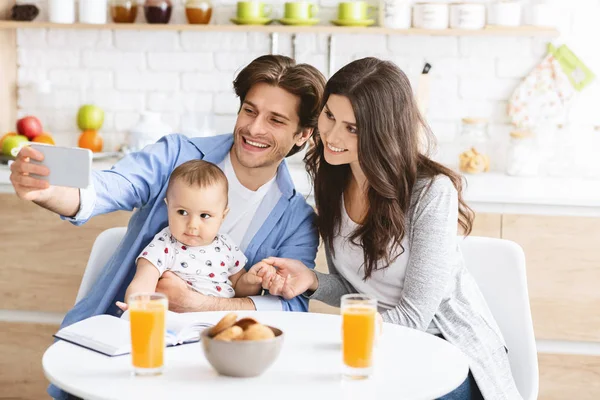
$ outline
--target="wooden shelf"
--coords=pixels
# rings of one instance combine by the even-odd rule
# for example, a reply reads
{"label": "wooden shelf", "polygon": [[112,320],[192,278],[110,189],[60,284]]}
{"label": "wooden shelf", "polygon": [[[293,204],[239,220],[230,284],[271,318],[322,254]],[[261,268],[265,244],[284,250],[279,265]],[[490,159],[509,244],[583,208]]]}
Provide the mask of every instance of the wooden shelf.
{"label": "wooden shelf", "polygon": [[393,29],[378,27],[354,27],[320,26],[307,27],[303,26],[288,26],[273,24],[264,26],[238,25],[215,25],[165,24],[118,24],[112,23],[99,25],[78,23],[70,24],[61,24],[46,22],[34,22],[0,21],[0,29],[35,28],[70,29],[96,29],[129,30],[176,31],[236,32],[294,33],[316,33],[337,34],[360,33],[394,35],[448,36],[546,36],[551,37],[558,36],[559,32],[553,28],[526,26],[510,28],[489,26],[481,30],[465,30],[457,29],[435,30],[413,28],[409,29]]}

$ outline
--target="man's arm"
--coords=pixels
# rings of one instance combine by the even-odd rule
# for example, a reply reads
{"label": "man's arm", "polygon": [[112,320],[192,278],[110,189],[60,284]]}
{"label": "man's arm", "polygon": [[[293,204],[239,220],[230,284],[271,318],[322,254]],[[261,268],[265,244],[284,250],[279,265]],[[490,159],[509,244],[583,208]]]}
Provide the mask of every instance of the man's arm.
{"label": "man's arm", "polygon": [[74,216],[80,208],[80,197],[79,190],[75,188],[52,186],[45,181],[31,176],[33,174],[44,176],[49,174],[48,168],[44,166],[31,163],[31,160],[39,161],[43,161],[43,154],[27,145],[26,147],[22,148],[17,157],[10,167],[11,172],[10,179],[13,186],[18,197],[25,200],[29,200],[40,206],[58,214],[66,216]]}
{"label": "man's arm", "polygon": [[139,152],[129,154],[118,162],[111,170],[101,171],[92,171],[92,184],[90,188],[78,189],[48,186],[47,182],[32,178],[31,173],[45,175],[49,173],[47,168],[32,164],[28,160],[33,157],[35,150],[27,147],[21,150],[21,160],[17,160],[12,166],[11,180],[19,197],[36,203],[65,217],[76,225],[81,225],[94,216],[119,210],[131,210],[139,208],[158,195],[173,168],[181,147],[181,137],[177,135],[168,135]]}
{"label": "man's arm", "polygon": [[211,296],[207,296],[190,289],[184,281],[171,272],[165,272],[162,277],[158,282],[156,291],[167,295],[169,302],[169,310],[177,312],[221,311],[246,310],[255,310],[254,302],[248,298],[220,298]]}
{"label": "man's arm", "polygon": [[[316,215],[311,207],[307,204],[303,204],[303,209],[297,211],[304,216],[295,231],[278,250],[277,257],[283,258],[287,258],[301,261],[307,268],[314,269],[315,265],[315,261],[319,243],[319,237],[315,222]],[[308,311],[309,300],[305,297],[300,295],[288,300],[278,297],[281,301],[283,311],[299,311],[304,312]]]}

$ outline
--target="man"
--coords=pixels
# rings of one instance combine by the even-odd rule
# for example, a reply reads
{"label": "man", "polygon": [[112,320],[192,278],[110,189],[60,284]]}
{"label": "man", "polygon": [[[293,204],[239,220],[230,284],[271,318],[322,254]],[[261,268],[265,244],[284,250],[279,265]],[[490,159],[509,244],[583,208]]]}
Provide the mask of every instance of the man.
{"label": "man", "polygon": [[[292,59],[282,56],[262,56],[253,61],[239,73],[233,84],[241,104],[233,134],[204,138],[189,138],[179,135],[169,135],[141,151],[124,157],[109,171],[94,171],[91,188],[81,190],[63,187],[48,186],[47,182],[34,178],[29,174],[48,175],[48,169],[34,164],[29,160],[41,160],[41,154],[28,147],[23,148],[11,168],[11,181],[19,197],[33,202],[60,215],[76,225],[81,225],[93,216],[118,210],[137,210],[132,216],[125,236],[117,251],[107,264],[89,294],[66,314],[62,327],[94,315],[104,313],[119,315],[115,302],[123,300],[125,291],[135,272],[134,260],[142,249],[167,223],[165,192],[170,174],[177,166],[192,159],[203,159],[221,166],[229,181],[229,212],[222,227],[240,246],[248,259],[247,269],[262,259],[271,256],[297,259],[313,269],[318,243],[318,234],[315,227],[313,210],[295,190],[284,158],[302,150],[316,126],[326,79],[314,67],[304,64],[296,65]],[[301,296],[287,301],[279,297],[267,295],[248,298],[219,298],[206,296],[188,289],[186,283],[174,276],[167,274],[159,283],[157,290],[168,295],[170,309],[178,312],[226,310],[268,310],[307,311],[307,300]],[[52,387],[49,391],[53,397],[65,396]]]}

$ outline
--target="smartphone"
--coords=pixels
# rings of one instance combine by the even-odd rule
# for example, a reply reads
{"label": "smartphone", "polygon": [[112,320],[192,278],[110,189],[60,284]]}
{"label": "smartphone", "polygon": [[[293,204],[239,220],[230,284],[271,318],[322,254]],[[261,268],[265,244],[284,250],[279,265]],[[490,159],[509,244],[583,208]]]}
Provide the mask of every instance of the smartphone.
{"label": "smartphone", "polygon": [[85,188],[89,186],[91,181],[92,159],[93,155],[91,151],[87,149],[68,147],[64,147],[35,143],[29,145],[36,150],[44,154],[44,160],[40,162],[31,159],[32,163],[46,166],[49,170],[49,176],[41,176],[32,174],[32,176],[39,179],[48,181],[50,185],[71,187],[76,188]]}

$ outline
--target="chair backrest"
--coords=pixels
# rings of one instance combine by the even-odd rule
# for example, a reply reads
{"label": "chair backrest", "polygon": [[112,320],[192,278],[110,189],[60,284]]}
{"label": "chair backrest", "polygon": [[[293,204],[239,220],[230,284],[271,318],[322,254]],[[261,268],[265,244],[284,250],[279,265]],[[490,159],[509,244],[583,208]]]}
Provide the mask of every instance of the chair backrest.
{"label": "chair backrest", "polygon": [[86,296],[96,281],[102,270],[119,245],[126,232],[127,227],[117,227],[108,229],[100,233],[94,242],[82,280],[79,289],[76,299],[76,303]]}
{"label": "chair backrest", "polygon": [[513,375],[518,389],[524,400],[537,399],[539,387],[539,382],[537,352],[531,315],[527,284],[525,256],[521,247],[512,241],[481,237],[468,237],[460,240],[460,245],[467,268],[475,279],[488,304],[491,311],[500,328],[509,349],[509,359]]}

